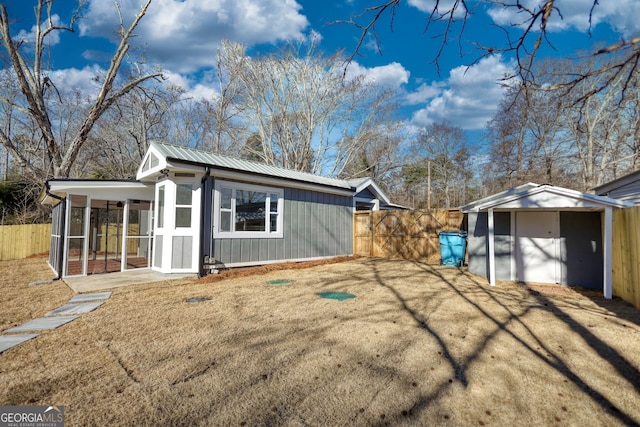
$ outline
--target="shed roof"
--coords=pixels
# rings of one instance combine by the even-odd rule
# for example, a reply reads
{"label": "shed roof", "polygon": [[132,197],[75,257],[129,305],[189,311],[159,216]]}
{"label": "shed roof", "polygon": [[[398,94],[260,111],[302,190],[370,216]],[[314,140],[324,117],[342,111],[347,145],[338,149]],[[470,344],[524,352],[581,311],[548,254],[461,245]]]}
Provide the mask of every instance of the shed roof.
{"label": "shed roof", "polygon": [[631,207],[630,203],[619,200],[546,184],[540,185],[533,183],[528,183],[468,204],[461,208],[462,212],[481,211],[492,209],[512,210],[531,209],[547,209],[600,211],[607,207],[614,207],[618,208]]}

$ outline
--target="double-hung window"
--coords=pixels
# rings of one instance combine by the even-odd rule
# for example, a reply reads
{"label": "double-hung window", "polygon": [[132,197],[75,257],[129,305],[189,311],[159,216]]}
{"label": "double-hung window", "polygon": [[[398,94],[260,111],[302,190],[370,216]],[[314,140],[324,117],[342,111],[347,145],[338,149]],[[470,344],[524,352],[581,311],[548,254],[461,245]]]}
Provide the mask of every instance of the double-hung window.
{"label": "double-hung window", "polygon": [[176,199],[175,222],[175,228],[186,228],[191,227],[192,201],[192,184],[182,184],[178,183],[176,186]]}
{"label": "double-hung window", "polygon": [[219,238],[283,238],[283,210],[284,202],[282,189],[242,183],[216,180],[214,203],[214,226],[215,236]]}

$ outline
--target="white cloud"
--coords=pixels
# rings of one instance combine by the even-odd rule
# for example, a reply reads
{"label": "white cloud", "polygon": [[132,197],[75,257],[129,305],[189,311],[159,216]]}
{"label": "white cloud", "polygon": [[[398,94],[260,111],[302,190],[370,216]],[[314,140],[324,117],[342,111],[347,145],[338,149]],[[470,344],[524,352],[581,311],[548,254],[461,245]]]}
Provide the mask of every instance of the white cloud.
{"label": "white cloud", "polygon": [[79,69],[73,68],[56,70],[51,72],[49,77],[59,92],[63,94],[78,91],[87,98],[91,98],[95,96],[100,85],[105,71],[96,65],[92,65]]}
{"label": "white cloud", "polygon": [[[23,41],[31,44],[35,47],[35,41],[36,27],[34,24],[28,32],[23,29],[13,38],[17,41]],[[51,46],[57,45],[60,41],[59,31],[53,31],[48,33],[45,39],[46,43]],[[61,26],[65,24],[61,23],[59,15],[53,14],[51,17],[52,24],[55,26]],[[45,22],[41,25],[41,29],[45,28],[49,25]]]}
{"label": "white cloud", "polygon": [[356,76],[363,75],[369,80],[375,82],[377,85],[387,87],[398,88],[403,84],[408,83],[410,72],[397,62],[393,62],[387,65],[369,68],[362,66],[355,62],[349,64],[347,71],[347,77],[352,78]]}
{"label": "white cloud", "polygon": [[430,84],[422,84],[418,89],[413,92],[407,94],[405,99],[407,104],[412,105],[420,104],[425,102],[431,98],[435,97],[441,93],[444,83],[440,82],[433,82]]}
{"label": "white cloud", "polygon": [[512,71],[512,66],[502,61],[501,56],[495,55],[484,59],[470,67],[462,66],[452,69],[447,80],[443,82],[420,86],[416,92],[407,95],[407,104],[415,104],[418,100],[425,102],[425,106],[413,114],[412,125],[423,127],[434,122],[447,121],[466,130],[482,129],[495,112],[504,92],[504,88],[499,84],[499,80]]}
{"label": "white cloud", "polygon": [[196,100],[206,99],[210,100],[218,96],[219,92],[214,81],[210,75],[206,74],[197,81],[186,77],[183,75],[167,71],[163,73],[165,79],[165,84],[180,87],[186,91],[183,97]]}
{"label": "white cloud", "polygon": [[[260,44],[305,37],[304,32],[309,25],[307,18],[300,13],[301,7],[295,0],[157,0],[152,2],[147,12],[136,29],[137,39],[144,42],[144,54],[148,61],[159,64],[163,67],[185,73],[192,72],[202,67],[212,66],[216,48],[224,37],[248,45]],[[86,35],[113,38],[118,24],[118,17],[113,2],[101,0],[90,0],[88,10],[80,24],[80,35]],[[141,0],[121,0],[120,5],[126,24],[130,23],[141,6]]]}
{"label": "white cloud", "polygon": [[[460,18],[464,16],[466,10],[463,3],[458,3],[454,0],[440,0],[437,4],[437,13],[442,14],[448,15],[451,11],[454,6],[456,7],[454,14],[454,18]],[[409,0],[408,4],[418,9],[423,12],[431,14],[436,4],[436,0]]]}
{"label": "white cloud", "polygon": [[[625,36],[629,36],[640,31],[640,20],[636,17],[640,16],[640,2],[636,0],[611,0],[607,1],[600,1],[595,7],[591,16],[592,27],[602,23],[607,23],[616,31]],[[560,31],[572,28],[584,32],[589,29],[589,16],[593,4],[593,0],[557,0],[554,5],[561,12],[562,18],[555,10],[547,28],[551,31]],[[497,25],[519,25],[529,16],[518,12],[518,8],[511,8],[494,7],[489,9],[488,13]],[[522,0],[521,4],[530,10],[539,9],[544,0]]]}

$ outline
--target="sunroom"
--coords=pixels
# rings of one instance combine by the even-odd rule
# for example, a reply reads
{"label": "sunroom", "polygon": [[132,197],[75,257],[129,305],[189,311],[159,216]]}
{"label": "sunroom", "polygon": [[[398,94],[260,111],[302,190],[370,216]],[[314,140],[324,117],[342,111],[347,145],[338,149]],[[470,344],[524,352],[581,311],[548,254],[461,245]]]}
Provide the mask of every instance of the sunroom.
{"label": "sunroom", "polygon": [[40,202],[52,206],[52,229],[49,262],[50,267],[61,277],[106,273],[150,267],[153,244],[153,186],[130,180],[94,180],[54,179],[48,181]]}

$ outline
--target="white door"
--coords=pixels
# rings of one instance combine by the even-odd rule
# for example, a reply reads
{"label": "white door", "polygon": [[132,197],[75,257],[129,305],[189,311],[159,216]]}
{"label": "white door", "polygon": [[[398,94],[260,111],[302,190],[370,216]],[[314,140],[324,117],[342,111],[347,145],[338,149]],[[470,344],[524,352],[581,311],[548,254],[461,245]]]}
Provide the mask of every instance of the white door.
{"label": "white door", "polygon": [[517,280],[525,282],[554,283],[561,283],[560,272],[558,242],[560,235],[559,228],[559,212],[516,212],[516,229],[515,248],[517,275]]}

